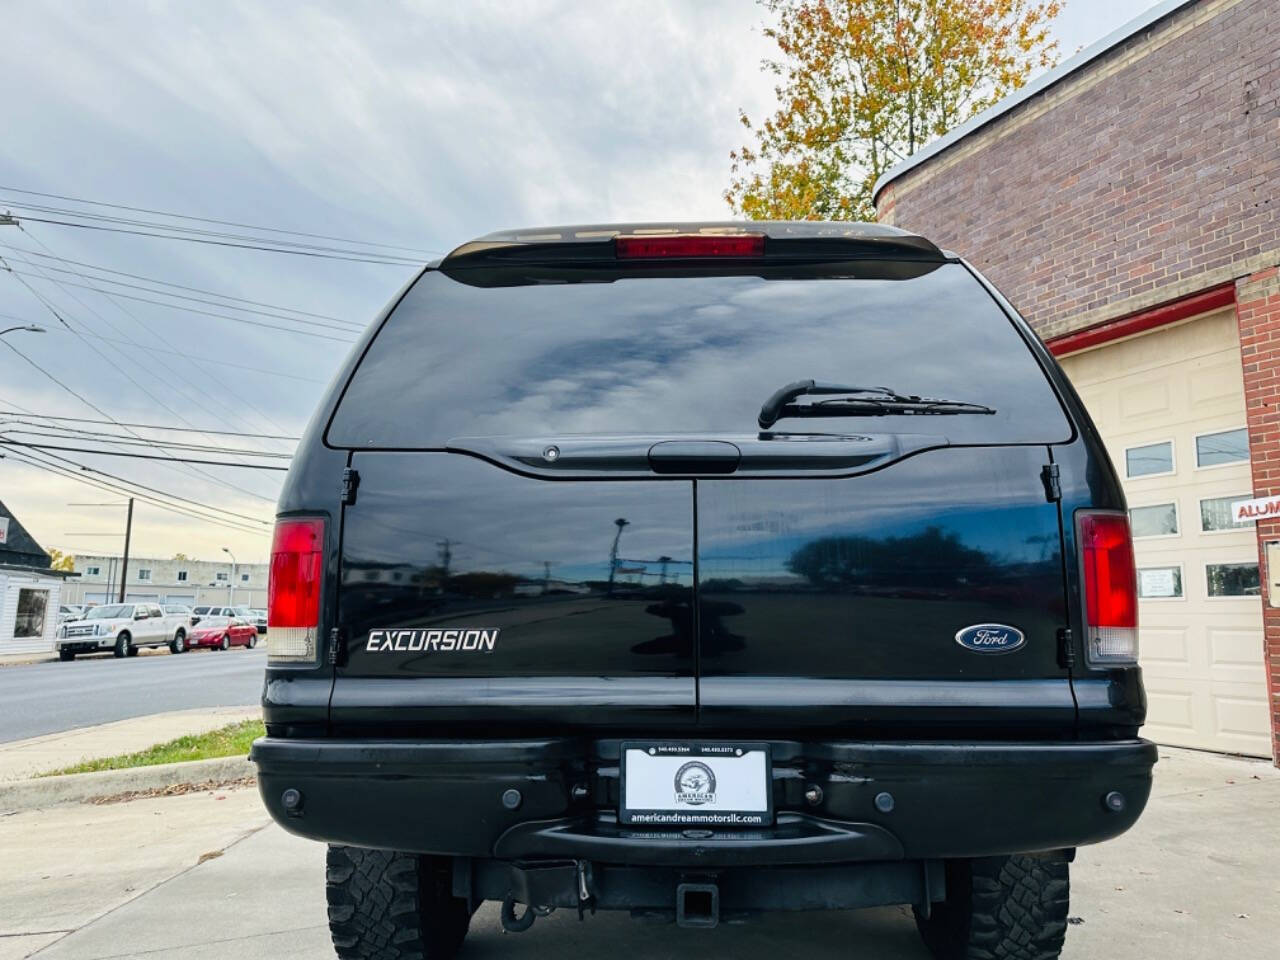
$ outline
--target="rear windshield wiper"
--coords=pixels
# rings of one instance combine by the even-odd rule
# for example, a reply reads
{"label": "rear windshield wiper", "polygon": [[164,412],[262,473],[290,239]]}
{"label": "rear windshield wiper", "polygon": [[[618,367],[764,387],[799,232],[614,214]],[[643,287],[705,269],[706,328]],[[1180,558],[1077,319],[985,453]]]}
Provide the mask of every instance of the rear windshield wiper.
{"label": "rear windshield wiper", "polygon": [[[896,415],[946,415],[969,414],[988,415],[996,413],[995,409],[981,404],[900,394],[891,388],[882,386],[864,387],[842,385],[805,380],[791,383],[774,393],[762,406],[758,419],[760,429],[767,429],[779,420],[787,418],[875,416]],[[802,396],[831,396],[840,398],[805,404],[797,404],[790,402]]]}

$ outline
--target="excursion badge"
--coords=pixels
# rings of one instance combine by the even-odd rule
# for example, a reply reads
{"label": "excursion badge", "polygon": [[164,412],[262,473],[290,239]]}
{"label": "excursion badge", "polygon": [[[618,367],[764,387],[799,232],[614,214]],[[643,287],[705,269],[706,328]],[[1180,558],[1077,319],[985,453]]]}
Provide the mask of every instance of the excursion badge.
{"label": "excursion badge", "polygon": [[955,635],[955,642],[965,649],[975,653],[988,654],[1000,654],[1012,652],[1022,647],[1026,642],[1025,635],[1018,629],[1008,625],[992,623],[970,625],[962,629]]}
{"label": "excursion badge", "polygon": [[410,629],[376,629],[369,632],[365,650],[369,653],[398,652],[433,653],[464,652],[493,653],[501,628],[476,629],[472,628],[430,629],[414,628]]}

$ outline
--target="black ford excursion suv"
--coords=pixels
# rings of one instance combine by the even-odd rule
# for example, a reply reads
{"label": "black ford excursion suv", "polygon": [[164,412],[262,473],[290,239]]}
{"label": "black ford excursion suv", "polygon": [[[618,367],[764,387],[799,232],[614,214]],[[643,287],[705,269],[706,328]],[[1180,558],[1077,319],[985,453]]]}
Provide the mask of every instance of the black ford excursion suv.
{"label": "black ford excursion suv", "polygon": [[364,333],[304,435],[280,500],[271,564],[265,737],[253,746],[263,801],[286,830],[328,842],[328,919],[340,958],[450,957],[478,905],[497,900],[504,928],[522,931],[552,910],[622,910],[700,928],[766,911],[912,904],[923,939],[937,957],[1056,958],[1067,926],[1068,868],[1077,847],[1114,837],[1133,825],[1148,799],[1156,749],[1136,736],[1146,709],[1136,657],[1136,587],[1124,496],[1097,432],[1059,367],[1014,309],[964,261],[918,236],[875,224],[720,223],[552,228],[496,234],[465,244],[418,275]]}

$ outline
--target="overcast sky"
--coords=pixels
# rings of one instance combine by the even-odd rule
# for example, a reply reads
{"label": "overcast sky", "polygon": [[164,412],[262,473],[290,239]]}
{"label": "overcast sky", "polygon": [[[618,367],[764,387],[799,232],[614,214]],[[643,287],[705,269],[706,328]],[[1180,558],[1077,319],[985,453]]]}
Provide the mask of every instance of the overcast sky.
{"label": "overcast sky", "polygon": [[[0,131],[0,202],[82,206],[15,193],[22,189],[437,251],[498,228],[560,222],[724,218],[729,151],[741,143],[738,108],[760,118],[772,105],[772,82],[758,64],[771,51],[759,32],[763,11],[746,1],[449,3],[20,2],[0,0],[6,39],[0,82],[5,92]],[[14,322],[39,322],[49,334],[9,333],[4,339],[114,419],[259,433],[298,433],[347,348],[342,344],[99,294],[73,273],[46,274],[22,262],[68,267],[23,249],[364,324],[413,272],[409,267],[331,261],[28,223],[0,229],[0,253],[48,305],[12,275],[0,272],[0,330]],[[23,466],[0,459],[0,496],[45,547],[118,553],[122,510],[67,505],[119,501],[121,497]],[[123,477],[250,517],[270,519],[281,475],[212,467],[203,476],[172,465],[64,454]],[[226,545],[243,561],[264,560],[270,538],[217,527],[138,505],[133,550],[140,555],[218,558]],[[0,408],[79,417],[100,416],[6,348],[0,347]],[[1068,0],[1055,29],[1065,58],[1154,5],[1148,0]],[[87,337],[79,339],[50,314],[50,306]]]}

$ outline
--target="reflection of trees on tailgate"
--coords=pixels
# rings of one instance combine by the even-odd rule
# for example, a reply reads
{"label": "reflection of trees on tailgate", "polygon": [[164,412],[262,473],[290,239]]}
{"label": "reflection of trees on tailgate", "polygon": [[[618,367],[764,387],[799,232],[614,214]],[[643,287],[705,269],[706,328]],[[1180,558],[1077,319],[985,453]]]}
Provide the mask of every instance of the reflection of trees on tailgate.
{"label": "reflection of trees on tailgate", "polygon": [[815,586],[832,587],[851,584],[868,585],[887,585],[905,582],[958,583],[975,574],[990,572],[992,565],[992,556],[979,549],[963,544],[955,532],[945,532],[940,526],[930,526],[913,535],[876,538],[868,536],[841,536],[825,537],[805,544],[793,552],[786,565],[789,571],[807,579]]}

